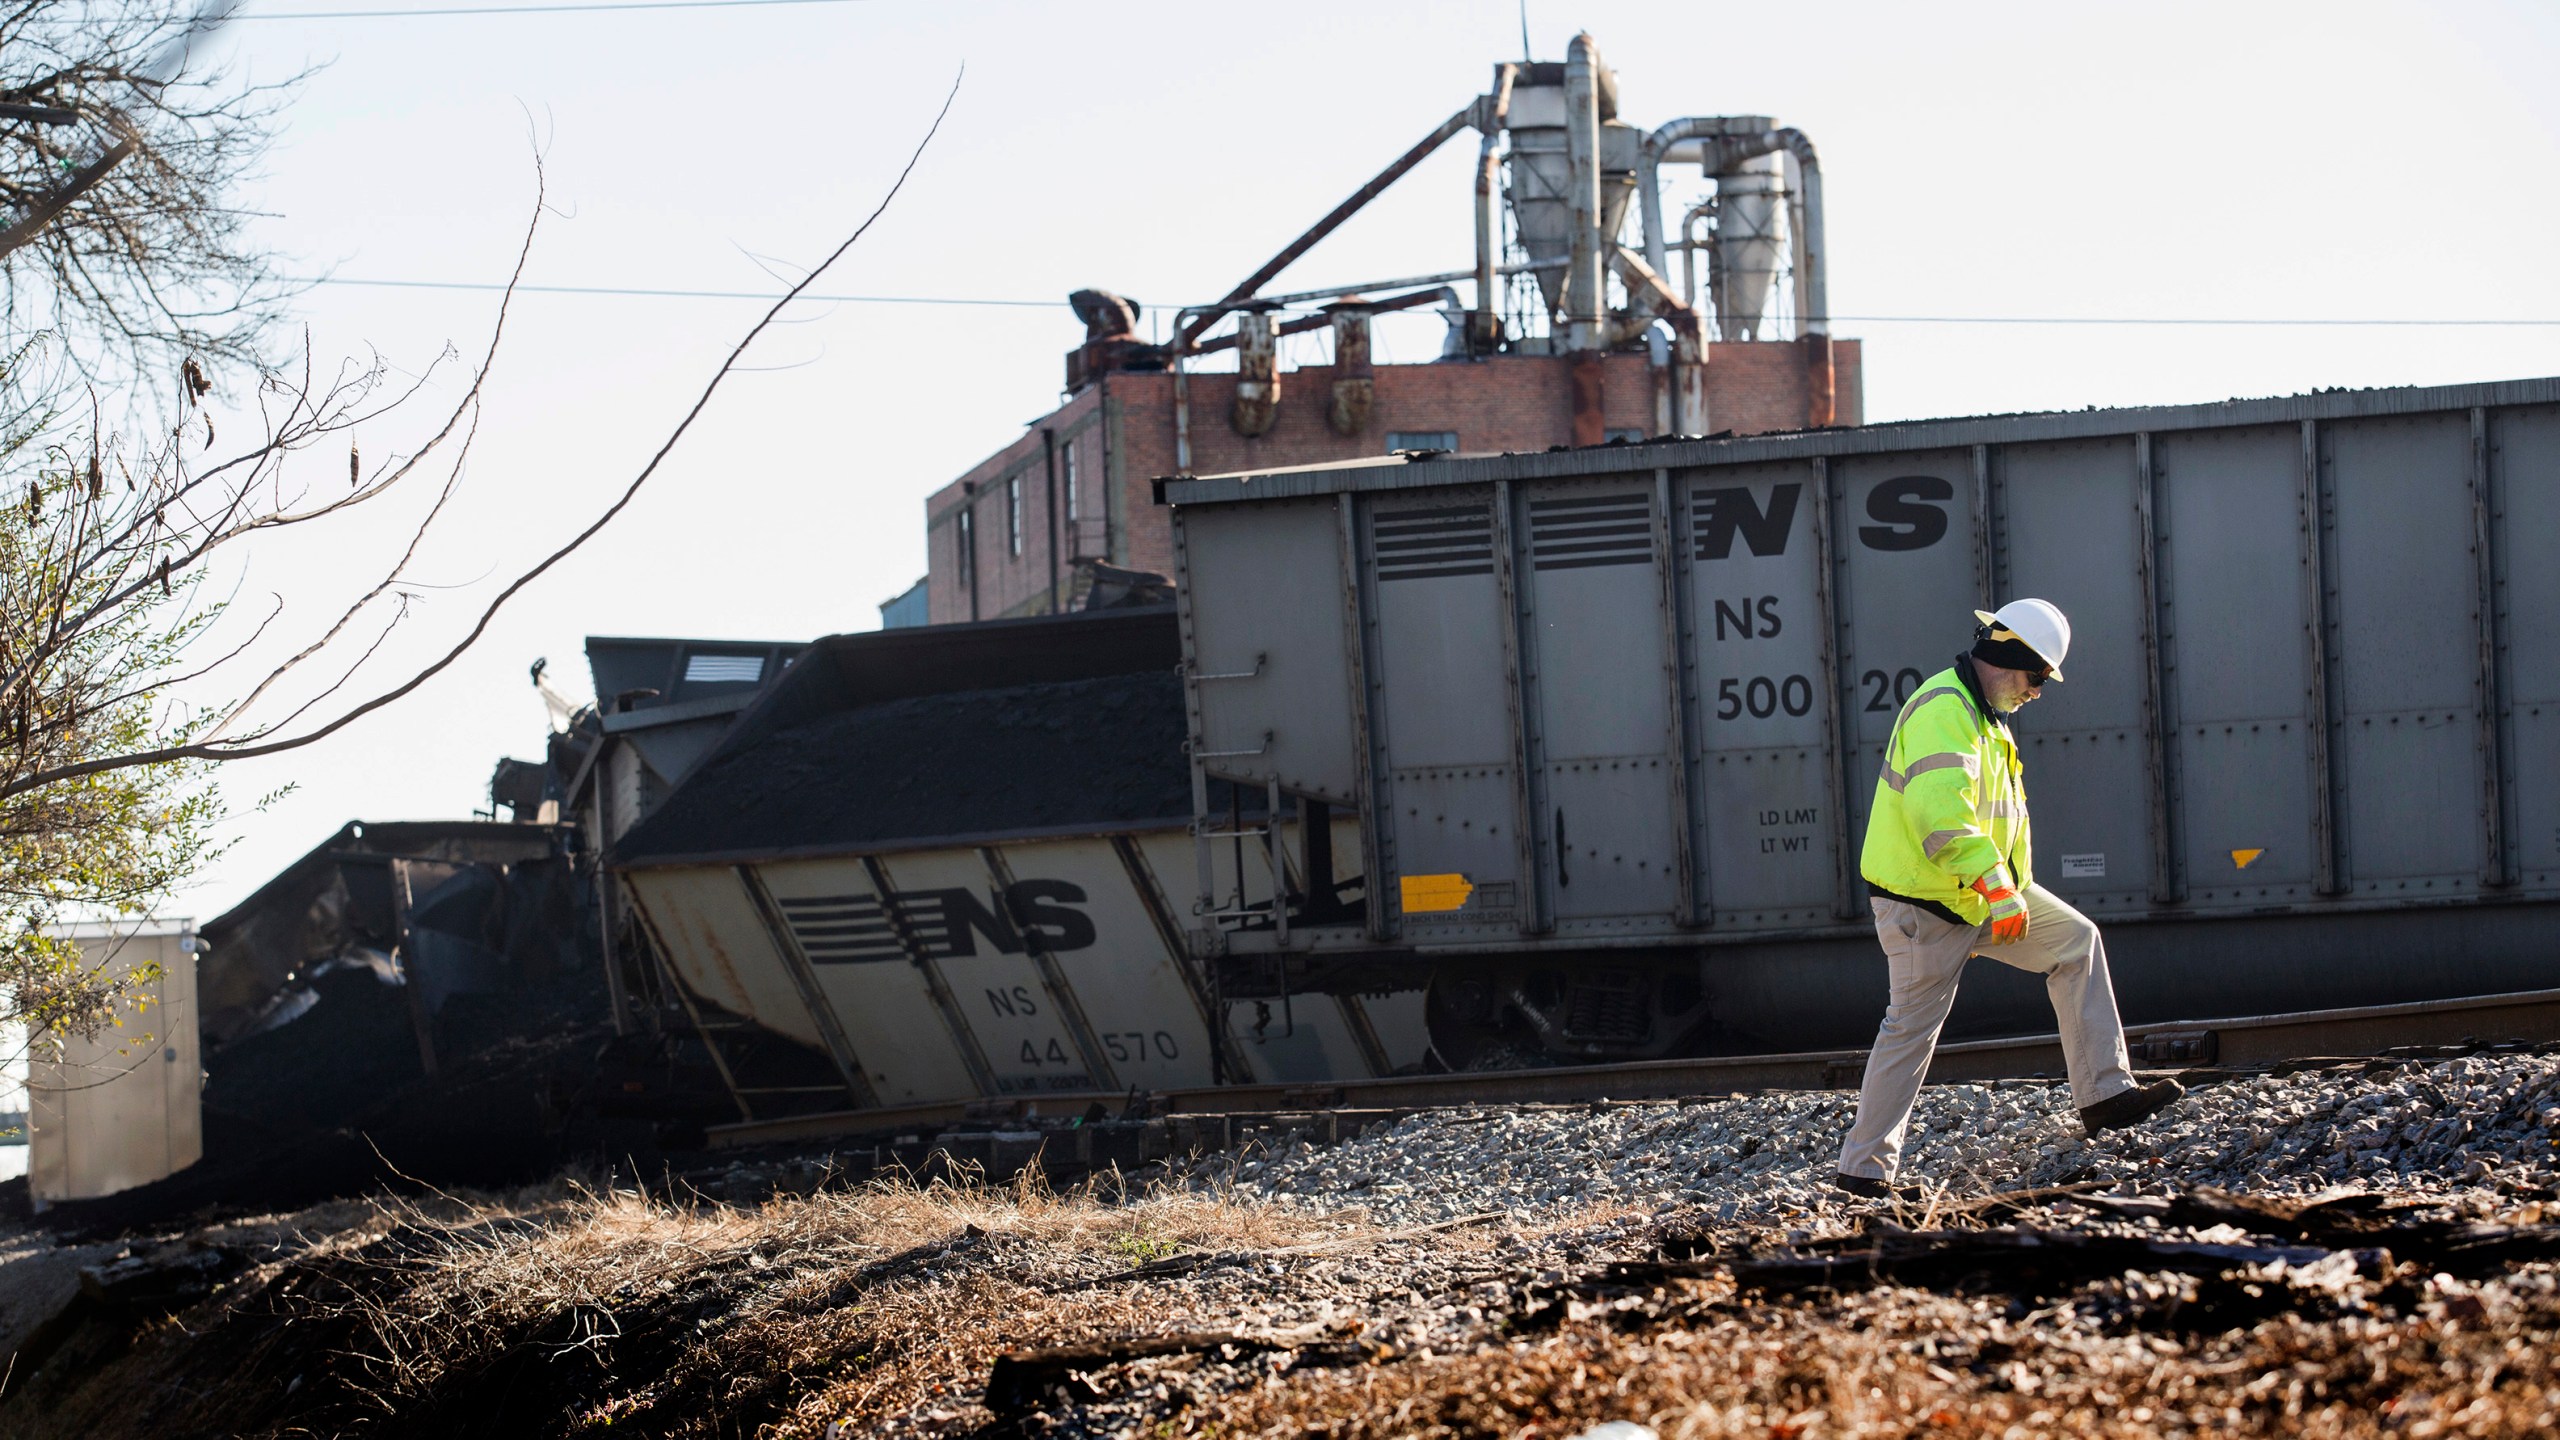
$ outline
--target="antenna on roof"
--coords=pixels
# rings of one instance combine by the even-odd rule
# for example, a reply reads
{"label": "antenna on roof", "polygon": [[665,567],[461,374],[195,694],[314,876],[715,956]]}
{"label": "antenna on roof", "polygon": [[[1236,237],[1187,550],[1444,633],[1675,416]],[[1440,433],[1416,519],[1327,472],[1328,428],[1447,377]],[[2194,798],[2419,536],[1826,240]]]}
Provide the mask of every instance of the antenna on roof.
{"label": "antenna on roof", "polygon": [[1527,0],[1520,0],[1518,5],[1523,51],[1523,62],[1527,63],[1534,59],[1533,49],[1530,40],[1530,34],[1527,13]]}

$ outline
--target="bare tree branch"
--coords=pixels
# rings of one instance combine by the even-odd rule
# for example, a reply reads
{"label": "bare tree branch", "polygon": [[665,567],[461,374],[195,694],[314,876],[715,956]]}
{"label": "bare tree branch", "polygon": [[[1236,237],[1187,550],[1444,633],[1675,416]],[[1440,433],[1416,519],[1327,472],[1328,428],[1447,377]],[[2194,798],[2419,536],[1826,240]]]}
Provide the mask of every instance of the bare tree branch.
{"label": "bare tree branch", "polygon": [[[276,754],[310,745],[417,690],[464,655],[483,635],[510,600],[597,535],[633,501],[702,414],[747,351],[798,297],[845,255],[889,208],[917,167],[957,97],[965,66],[892,185],[862,223],[757,320],[732,347],[678,423],[620,495],[583,529],[511,581],[485,607],[468,631],[440,656],[399,682],[301,733],[271,740],[272,728],[224,741],[200,738],[112,755],[100,755],[0,776],[0,799],[116,770],[184,762],[224,762]],[[320,518],[357,501],[350,499],[293,513],[292,521],[263,515],[217,532],[221,539],[200,540],[178,550],[192,563],[215,545],[262,528]],[[285,431],[296,445],[335,429],[343,412],[331,390],[311,405],[307,422]],[[435,440],[390,472],[393,477],[406,475],[448,437],[471,405],[459,405]],[[160,580],[148,574],[115,590],[125,598]],[[254,455],[278,455],[294,447],[271,437]],[[388,481],[364,483],[358,493],[368,499],[389,489]],[[469,395],[476,398],[490,363],[485,356]],[[0,679],[0,708],[7,704],[10,691]],[[511,299],[516,281],[511,278],[507,293]]]}

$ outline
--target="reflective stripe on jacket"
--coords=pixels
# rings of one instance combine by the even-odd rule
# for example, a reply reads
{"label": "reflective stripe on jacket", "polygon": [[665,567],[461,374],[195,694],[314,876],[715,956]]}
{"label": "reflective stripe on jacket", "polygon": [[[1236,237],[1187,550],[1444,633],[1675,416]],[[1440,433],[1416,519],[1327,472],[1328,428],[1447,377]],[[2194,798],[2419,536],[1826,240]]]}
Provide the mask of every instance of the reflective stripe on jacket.
{"label": "reflective stripe on jacket", "polygon": [[1898,713],[1870,810],[1861,859],[1862,875],[1873,884],[1901,896],[1945,905],[1976,925],[1988,918],[1988,904],[1968,887],[1974,880],[1998,870],[2020,890],[2031,882],[2030,829],[2019,754],[2006,724],[1989,715],[1968,678],[1952,667],[1926,679]]}

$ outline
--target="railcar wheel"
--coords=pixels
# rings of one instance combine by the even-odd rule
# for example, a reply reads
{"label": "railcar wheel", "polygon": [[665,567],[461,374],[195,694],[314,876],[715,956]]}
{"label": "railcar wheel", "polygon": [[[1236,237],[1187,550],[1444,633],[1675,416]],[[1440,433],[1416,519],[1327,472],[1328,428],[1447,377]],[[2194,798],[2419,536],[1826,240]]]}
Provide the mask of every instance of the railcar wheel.
{"label": "railcar wheel", "polygon": [[1425,1021],[1432,1052],[1441,1065],[1451,1071],[1511,1068],[1539,1052],[1539,1042],[1512,1010],[1507,990],[1493,974],[1442,971],[1434,974],[1425,991]]}
{"label": "railcar wheel", "polygon": [[1482,1070],[1656,1059],[1680,1052],[1711,1020],[1694,954],[1631,955],[1619,952],[1518,962],[1452,962],[1434,972],[1426,992],[1425,1018],[1433,1053],[1450,1070]]}

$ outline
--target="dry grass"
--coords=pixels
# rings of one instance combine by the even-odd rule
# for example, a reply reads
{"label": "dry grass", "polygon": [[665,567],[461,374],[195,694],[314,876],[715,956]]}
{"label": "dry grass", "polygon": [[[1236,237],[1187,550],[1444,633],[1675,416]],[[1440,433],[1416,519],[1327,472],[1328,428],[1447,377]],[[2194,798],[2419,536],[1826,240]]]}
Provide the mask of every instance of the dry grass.
{"label": "dry grass", "polygon": [[739,1208],[565,1184],[503,1196],[347,1207],[260,1224],[259,1234],[288,1242],[228,1295],[73,1375],[49,1365],[41,1396],[0,1409],[0,1434],[34,1437],[140,1434],[575,1433],[608,1428],[669,1435],[819,1434],[834,1419],[864,1427],[893,1415],[925,1414],[979,1378],[1000,1348],[1167,1327],[1181,1318],[1179,1300],[1151,1286],[1070,1287],[1181,1250],[1280,1248],[1359,1232],[1358,1223],[1310,1218],[1223,1196],[1054,1194],[1039,1186],[882,1183]]}
{"label": "dry grass", "polygon": [[[1874,1436],[2522,1436],[2560,1432],[2560,1274],[2539,1266],[2475,1288],[2408,1270],[2251,1310],[2228,1285],[2211,1304],[2176,1279],[2106,1279],[2039,1306],[1905,1289],[1781,1304],[1737,1293],[1728,1277],[1685,1279],[1537,1319],[1549,1282],[1524,1283],[1578,1243],[1573,1234],[1384,1233],[1354,1214],[1314,1217],[1227,1195],[883,1183],[736,1208],[568,1183],[502,1196],[340,1206],[208,1232],[265,1257],[229,1291],[134,1338],[102,1330],[0,1410],[0,1437],[383,1435],[952,1436],[995,1433],[976,1392],[1000,1350],[1172,1330],[1325,1335],[1304,1354],[1187,1354],[1103,1369],[1086,1395],[1034,1418],[1029,1432],[1347,1440],[1497,1436],[1562,1440],[1602,1420],[1637,1419],[1673,1440]],[[1139,1283],[1094,1283],[1169,1255],[1251,1251],[1252,1264]]]}
{"label": "dry grass", "polygon": [[[1309,1238],[1311,1221],[1225,1198],[1165,1194],[1104,1206],[1090,1192],[1058,1196],[1031,1182],[998,1189],[972,1185],[883,1183],[739,1210],[720,1206],[671,1207],[628,1192],[580,1196],[533,1226],[478,1223],[452,1230],[417,1282],[368,1313],[369,1398],[390,1411],[449,1389],[531,1334],[543,1336],[544,1362],[620,1380],[577,1414],[589,1426],[647,1418],[666,1433],[691,1433],[677,1409],[708,1397],[715,1414],[771,1420],[785,1436],[837,1419],[869,1420],[923,1406],[978,1377],[1000,1347],[1159,1327],[1176,1318],[1167,1297],[1131,1287],[1055,1295],[1050,1288],[1184,1250],[1282,1246]],[[659,1373],[632,1374],[615,1353],[628,1347],[654,1353]],[[667,1321],[690,1322],[672,1336]]]}

